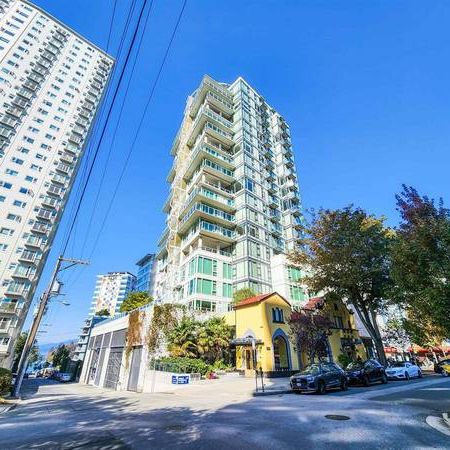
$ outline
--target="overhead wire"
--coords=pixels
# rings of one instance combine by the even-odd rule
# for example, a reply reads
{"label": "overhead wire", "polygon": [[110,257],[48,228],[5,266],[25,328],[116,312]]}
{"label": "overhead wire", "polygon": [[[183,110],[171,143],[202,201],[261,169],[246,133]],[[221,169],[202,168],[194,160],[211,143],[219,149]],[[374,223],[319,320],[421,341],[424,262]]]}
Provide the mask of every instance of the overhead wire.
{"label": "overhead wire", "polygon": [[83,201],[90,178],[98,156],[100,147],[105,135],[106,130],[109,123],[109,119],[113,110],[118,93],[123,80],[130,57],[137,38],[139,28],[140,28],[145,8],[148,0],[144,0],[140,11],[138,20],[130,43],[122,69],[109,106],[107,115],[104,122],[99,140],[96,146],[92,163],[90,165],[86,181],[83,186],[80,198],[75,211],[75,216],[71,222],[69,229],[67,240],[64,243],[62,254],[64,255],[67,249],[68,244]]}
{"label": "overhead wire", "polygon": [[183,0],[182,6],[178,15],[176,23],[167,46],[161,63],[155,79],[151,87],[150,93],[143,112],[139,121],[137,129],[135,133],[124,164],[110,201],[99,231],[97,234],[93,247],[89,256],[90,260],[97,246],[112,207],[125,172],[138,138],[155,91],[160,78],[178,29],[186,7],[187,0]]}

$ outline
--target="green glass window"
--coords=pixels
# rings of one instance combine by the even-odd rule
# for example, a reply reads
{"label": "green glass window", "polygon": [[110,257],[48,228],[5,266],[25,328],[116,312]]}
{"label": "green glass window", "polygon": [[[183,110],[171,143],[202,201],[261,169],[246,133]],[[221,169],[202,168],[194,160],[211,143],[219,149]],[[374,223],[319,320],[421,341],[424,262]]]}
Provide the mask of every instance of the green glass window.
{"label": "green glass window", "polygon": [[232,284],[227,283],[223,283],[223,297],[230,298],[232,297]]}
{"label": "green glass window", "polygon": [[290,286],[291,299],[294,301],[300,301],[304,300],[304,293],[301,287],[297,286]]}
{"label": "green glass window", "polygon": [[294,281],[296,282],[300,280],[301,278],[301,273],[300,269],[293,267],[289,267],[288,270],[288,276],[290,281]]}
{"label": "green glass window", "polygon": [[223,278],[228,279],[232,279],[232,268],[231,264],[225,263],[223,263]]}

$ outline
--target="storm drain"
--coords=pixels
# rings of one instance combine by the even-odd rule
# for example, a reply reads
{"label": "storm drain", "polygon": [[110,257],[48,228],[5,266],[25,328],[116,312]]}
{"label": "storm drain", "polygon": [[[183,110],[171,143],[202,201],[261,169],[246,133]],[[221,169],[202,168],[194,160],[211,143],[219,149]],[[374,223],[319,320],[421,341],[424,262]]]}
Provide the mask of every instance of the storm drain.
{"label": "storm drain", "polygon": [[330,414],[332,415],[325,415],[325,419],[326,418],[330,420],[334,420],[341,421],[350,420],[350,417],[343,415],[336,415]]}

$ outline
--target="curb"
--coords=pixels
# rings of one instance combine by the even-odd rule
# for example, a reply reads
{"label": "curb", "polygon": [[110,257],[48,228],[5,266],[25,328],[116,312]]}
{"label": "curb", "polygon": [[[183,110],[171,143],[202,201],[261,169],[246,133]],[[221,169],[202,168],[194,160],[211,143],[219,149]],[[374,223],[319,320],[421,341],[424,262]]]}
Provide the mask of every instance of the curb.
{"label": "curb", "polygon": [[0,407],[0,415],[3,414],[4,414],[14,409],[17,405],[17,403],[13,403],[15,404],[6,405],[2,407]]}
{"label": "curb", "polygon": [[267,390],[263,392],[253,392],[253,396],[256,397],[262,396],[275,395],[290,394],[294,393],[294,391],[289,389],[290,390]]}

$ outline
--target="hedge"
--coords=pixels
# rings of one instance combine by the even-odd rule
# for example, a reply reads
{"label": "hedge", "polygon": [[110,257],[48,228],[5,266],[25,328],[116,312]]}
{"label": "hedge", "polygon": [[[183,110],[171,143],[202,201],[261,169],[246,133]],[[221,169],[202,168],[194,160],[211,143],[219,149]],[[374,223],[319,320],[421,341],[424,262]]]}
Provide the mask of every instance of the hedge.
{"label": "hedge", "polygon": [[170,372],[179,373],[199,373],[202,375],[204,375],[213,369],[206,363],[202,359],[183,357],[164,357],[157,360],[150,362],[150,368],[156,368],[156,370],[162,370]]}
{"label": "hedge", "polygon": [[11,390],[12,378],[12,374],[10,370],[2,368],[0,368],[0,395],[9,393]]}

